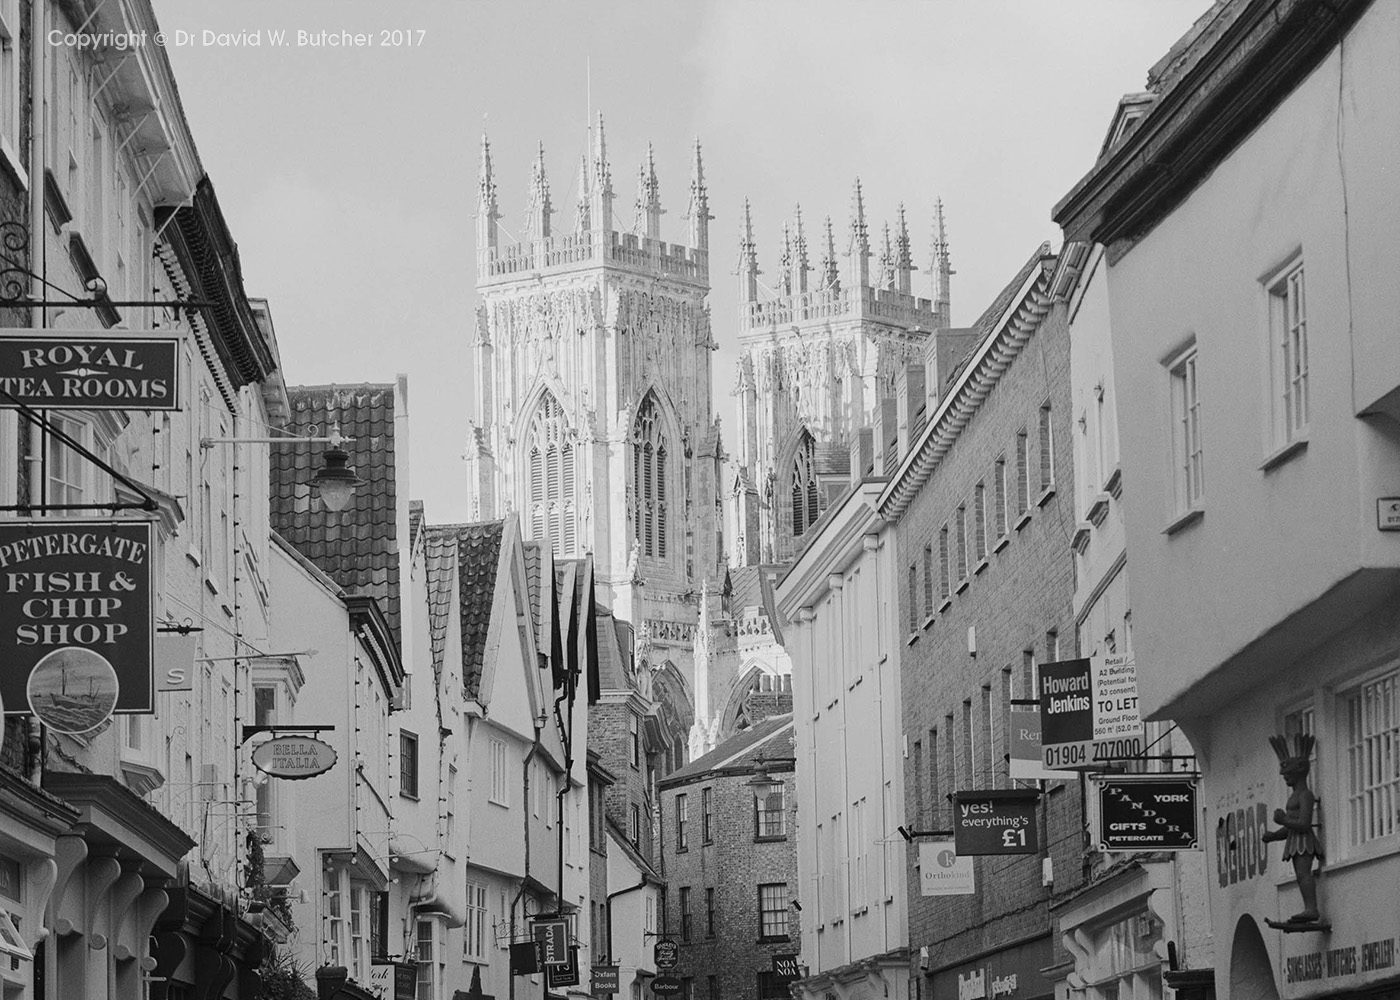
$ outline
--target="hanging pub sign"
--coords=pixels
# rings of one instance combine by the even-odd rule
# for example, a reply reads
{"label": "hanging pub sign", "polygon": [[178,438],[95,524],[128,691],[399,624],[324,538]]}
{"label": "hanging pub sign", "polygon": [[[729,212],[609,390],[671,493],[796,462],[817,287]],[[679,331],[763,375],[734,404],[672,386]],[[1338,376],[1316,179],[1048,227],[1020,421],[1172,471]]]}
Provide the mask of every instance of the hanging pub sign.
{"label": "hanging pub sign", "polygon": [[0,387],[10,397],[0,396],[0,407],[13,408],[19,403],[38,409],[105,409],[178,411],[179,338],[171,336],[95,336],[76,333],[54,335],[52,331],[19,330],[0,333]]}
{"label": "hanging pub sign", "polygon": [[314,777],[331,769],[337,761],[337,754],[333,747],[317,738],[301,735],[281,735],[267,740],[255,748],[252,754],[252,763],[261,771],[271,776],[293,780]]}
{"label": "hanging pub sign", "polygon": [[1194,850],[1197,846],[1197,784],[1195,778],[1138,775],[1098,779],[1099,821],[1099,848],[1106,851]]}
{"label": "hanging pub sign", "polygon": [[372,961],[369,982],[369,992],[382,1000],[414,1000],[416,995],[417,967],[413,962]]}
{"label": "hanging pub sign", "polygon": [[77,735],[98,728],[114,713],[153,713],[154,663],[152,524],[146,521],[29,520],[0,522],[0,699],[9,714],[30,712],[57,732]]}
{"label": "hanging pub sign", "polygon": [[1089,769],[1143,754],[1143,727],[1138,707],[1135,663],[1129,656],[1097,656],[1043,664],[1038,669],[1041,724],[1042,762],[1047,769]]}
{"label": "hanging pub sign", "polygon": [[955,793],[954,824],[954,849],[958,857],[986,855],[1035,854],[1039,849],[1036,823],[1038,792],[1034,790],[1006,789],[964,791]]}
{"label": "hanging pub sign", "polygon": [[546,965],[546,984],[549,989],[557,989],[570,986],[579,986],[581,980],[578,962],[578,946],[569,946],[566,950],[568,958],[567,964],[560,966]]}
{"label": "hanging pub sign", "polygon": [[547,967],[563,967],[569,965],[571,959],[569,951],[569,923],[567,919],[560,918],[536,919],[532,924],[532,938],[541,945],[542,963]]}

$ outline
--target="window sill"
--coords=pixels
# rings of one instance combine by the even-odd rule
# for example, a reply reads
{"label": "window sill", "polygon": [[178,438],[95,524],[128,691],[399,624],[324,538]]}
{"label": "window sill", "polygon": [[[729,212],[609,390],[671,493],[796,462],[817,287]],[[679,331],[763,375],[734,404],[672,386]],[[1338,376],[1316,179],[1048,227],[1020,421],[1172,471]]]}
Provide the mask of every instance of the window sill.
{"label": "window sill", "polygon": [[770,843],[785,842],[787,839],[786,835],[779,835],[775,836],[754,836],[754,843]]}
{"label": "window sill", "polygon": [[1014,525],[1015,530],[1019,531],[1029,523],[1031,519],[1031,512],[1028,510],[1021,513],[1018,517]]}
{"label": "window sill", "polygon": [[907,646],[912,646],[920,639],[920,633],[916,631],[917,632],[912,632],[906,637],[905,644]]}
{"label": "window sill", "polygon": [[1092,533],[1092,526],[1089,522],[1085,521],[1079,523],[1071,540],[1071,547],[1073,551],[1082,556],[1087,549]]}
{"label": "window sill", "polygon": [[1107,492],[1096,495],[1085,514],[1085,520],[1090,522],[1096,527],[1101,525],[1108,511],[1111,497]]}
{"label": "window sill", "polygon": [[1115,500],[1121,497],[1122,479],[1120,466],[1115,465],[1103,485],[1103,491],[1107,493]]}
{"label": "window sill", "polygon": [[217,583],[210,577],[206,576],[204,579],[204,583],[205,587],[211,594],[216,596],[220,594],[220,589]]}
{"label": "window sill", "polygon": [[1010,542],[1010,536],[1006,533],[1002,533],[994,542],[992,552],[999,552],[1007,546]]}
{"label": "window sill", "polygon": [[675,848],[675,854],[680,855],[684,854],[688,854],[690,848],[684,847],[679,846]]}
{"label": "window sill", "polygon": [[186,557],[193,565],[197,567],[201,565],[201,560],[198,552],[192,548],[187,548],[185,553]]}
{"label": "window sill", "polygon": [[987,557],[983,556],[979,561],[973,570],[973,575],[979,575],[987,569],[989,565],[989,561]]}
{"label": "window sill", "polygon": [[952,601],[951,596],[945,595],[938,609],[938,613],[942,613],[948,610],[952,605]]}
{"label": "window sill", "polygon": [[511,807],[507,803],[491,798],[487,800],[491,805],[507,810]]}
{"label": "window sill", "polygon": [[931,614],[926,618],[925,618],[921,625],[921,630],[926,631],[934,622],[936,618],[936,614]]}
{"label": "window sill", "polygon": [[0,136],[0,154],[3,158],[3,166],[5,170],[23,191],[28,192],[29,188],[29,182],[28,175],[8,136]]}
{"label": "window sill", "polygon": [[1308,446],[1308,438],[1301,438],[1288,443],[1264,459],[1258,470],[1266,474],[1281,466],[1305,451]]}
{"label": "window sill", "polygon": [[[791,939],[789,935],[782,935],[778,936],[769,936],[759,937],[755,943],[760,945],[789,942]],[[839,921],[833,921],[833,927],[841,922]]]}
{"label": "window sill", "polygon": [[416,802],[419,801],[419,795],[400,790],[399,795],[401,798]]}
{"label": "window sill", "polygon": [[1054,496],[1056,491],[1055,486],[1052,484],[1043,489],[1036,501],[1036,507],[1042,507]]}
{"label": "window sill", "polygon": [[970,584],[970,577],[964,576],[958,583],[955,589],[956,594],[961,594],[967,589]]}
{"label": "window sill", "polygon": [[1201,508],[1195,508],[1179,515],[1165,526],[1162,533],[1171,536],[1203,520],[1205,511]]}

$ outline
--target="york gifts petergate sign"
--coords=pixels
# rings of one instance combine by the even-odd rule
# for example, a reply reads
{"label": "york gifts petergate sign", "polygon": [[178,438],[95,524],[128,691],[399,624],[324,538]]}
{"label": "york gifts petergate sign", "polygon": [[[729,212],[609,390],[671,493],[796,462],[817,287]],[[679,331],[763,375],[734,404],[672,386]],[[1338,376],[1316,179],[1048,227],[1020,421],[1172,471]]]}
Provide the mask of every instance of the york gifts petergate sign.
{"label": "york gifts petergate sign", "polygon": [[82,336],[76,333],[59,336],[20,331],[0,334],[0,407],[14,408],[18,403],[39,409],[56,408],[146,410],[178,410],[178,338],[167,336]]}
{"label": "york gifts petergate sign", "polygon": [[31,712],[59,733],[80,734],[97,728],[113,713],[153,712],[152,523],[134,520],[104,522],[63,519],[0,522],[0,700],[7,713]]}

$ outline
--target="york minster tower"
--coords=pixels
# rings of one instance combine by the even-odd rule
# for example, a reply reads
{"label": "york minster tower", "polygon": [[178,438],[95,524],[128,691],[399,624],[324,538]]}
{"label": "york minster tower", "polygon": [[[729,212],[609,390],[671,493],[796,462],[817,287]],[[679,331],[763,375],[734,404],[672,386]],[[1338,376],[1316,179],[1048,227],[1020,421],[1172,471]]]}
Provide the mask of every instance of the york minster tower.
{"label": "york minster tower", "polygon": [[739,249],[739,342],[736,468],[727,500],[731,560],[736,566],[791,562],[816,519],[849,480],[852,441],[861,427],[872,427],[877,474],[894,451],[896,399],[901,392],[935,401],[942,376],[966,339],[942,335],[950,327],[949,256],[941,203],[936,208],[932,271],[933,298],[913,294],[914,262],[904,208],[900,207],[893,231],[887,223],[873,246],[862,187],[856,180],[845,238],[837,238],[830,216],[812,233],[798,208],[783,230],[778,267],[771,286],[762,283],[748,205],[744,206]]}
{"label": "york minster tower", "polygon": [[701,594],[719,590],[723,571],[719,425],[712,412],[712,335],[709,312],[708,198],[699,143],[693,151],[684,245],[662,239],[660,186],[649,147],[639,169],[635,205],[618,206],[600,114],[578,167],[572,228],[559,227],[542,147],[533,166],[518,240],[506,238],[489,143],[482,139],[476,232],[478,308],[474,327],[476,414],[467,455],[476,515],[483,519],[517,513],[526,538],[549,540],[558,559],[592,553],[601,598],[636,629],[639,660],[646,659],[660,683],[689,685]]}

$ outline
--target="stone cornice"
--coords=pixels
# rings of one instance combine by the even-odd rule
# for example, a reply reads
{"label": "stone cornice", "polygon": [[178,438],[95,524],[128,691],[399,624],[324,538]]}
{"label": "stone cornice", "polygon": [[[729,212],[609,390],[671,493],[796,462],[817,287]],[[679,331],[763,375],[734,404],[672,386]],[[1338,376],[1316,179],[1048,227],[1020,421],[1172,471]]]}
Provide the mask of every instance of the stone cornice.
{"label": "stone cornice", "polygon": [[1034,333],[1051,305],[1045,268],[1034,268],[1005,313],[992,328],[992,332],[977,346],[951,389],[943,398],[878,500],[877,510],[888,521],[898,521],[988,394]]}
{"label": "stone cornice", "polygon": [[0,815],[9,816],[28,826],[54,836],[67,830],[79,817],[79,810],[26,781],[22,776],[5,768],[0,768]]}
{"label": "stone cornice", "polygon": [[1193,66],[1174,82],[1134,130],[1056,205],[1052,216],[1064,231],[1066,240],[1108,244],[1113,262],[1187,196],[1219,162],[1241,143],[1327,54],[1370,4],[1372,0],[1253,0],[1217,37],[1205,32],[1195,44],[1205,48]]}
{"label": "stone cornice", "polygon": [[[98,838],[107,837],[123,847],[141,851],[146,861],[155,865],[168,877],[174,875],[176,863],[195,846],[195,842],[179,827],[115,779],[104,775],[50,771],[44,776],[45,790],[80,810],[79,822],[98,831]],[[146,849],[161,855],[144,854]],[[92,841],[93,833],[84,836]]]}

